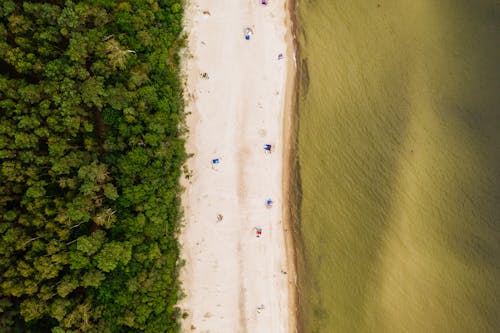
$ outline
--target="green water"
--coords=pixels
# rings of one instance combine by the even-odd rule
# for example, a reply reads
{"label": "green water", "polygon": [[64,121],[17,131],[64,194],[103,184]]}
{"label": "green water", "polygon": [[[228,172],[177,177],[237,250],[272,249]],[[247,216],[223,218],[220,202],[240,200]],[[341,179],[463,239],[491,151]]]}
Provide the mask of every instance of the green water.
{"label": "green water", "polygon": [[300,234],[303,242],[303,256],[299,261],[299,295],[301,323],[305,332],[500,332],[500,2],[491,0],[378,0],[299,0],[299,26],[304,30],[300,39],[302,56],[307,62],[309,82],[307,92],[303,79],[300,104],[299,153],[302,194]]}

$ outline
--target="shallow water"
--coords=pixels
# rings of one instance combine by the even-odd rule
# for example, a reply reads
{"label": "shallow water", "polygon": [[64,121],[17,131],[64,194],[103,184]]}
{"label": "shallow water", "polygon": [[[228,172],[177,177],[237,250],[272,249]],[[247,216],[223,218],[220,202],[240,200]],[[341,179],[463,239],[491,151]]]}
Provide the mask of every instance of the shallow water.
{"label": "shallow water", "polygon": [[303,80],[300,103],[299,154],[302,189],[301,218],[302,257],[299,261],[299,296],[301,321],[305,332],[499,332],[500,325],[500,2],[491,0],[394,0],[390,1],[348,0],[299,0],[301,53],[307,64],[309,81],[306,88]]}

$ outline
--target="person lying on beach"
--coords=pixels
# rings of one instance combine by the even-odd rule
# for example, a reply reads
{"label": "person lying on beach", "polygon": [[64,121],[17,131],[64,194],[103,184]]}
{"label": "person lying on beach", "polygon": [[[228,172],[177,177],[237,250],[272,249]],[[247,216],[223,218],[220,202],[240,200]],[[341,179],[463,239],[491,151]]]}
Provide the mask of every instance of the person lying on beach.
{"label": "person lying on beach", "polygon": [[259,238],[262,236],[262,228],[258,227],[253,228],[256,230],[256,237]]}

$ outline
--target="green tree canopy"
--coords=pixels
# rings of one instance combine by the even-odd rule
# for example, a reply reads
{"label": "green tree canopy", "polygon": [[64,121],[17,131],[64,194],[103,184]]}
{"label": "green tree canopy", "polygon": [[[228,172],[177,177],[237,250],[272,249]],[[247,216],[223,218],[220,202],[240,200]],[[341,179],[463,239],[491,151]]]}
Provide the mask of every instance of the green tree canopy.
{"label": "green tree canopy", "polygon": [[180,291],[177,279],[179,248],[176,239],[178,218],[178,180],[185,153],[179,130],[183,117],[183,102],[177,52],[183,45],[182,28],[182,8],[180,0],[82,0],[25,1],[3,0],[0,6],[0,332],[174,332],[178,330],[179,310],[176,306]]}

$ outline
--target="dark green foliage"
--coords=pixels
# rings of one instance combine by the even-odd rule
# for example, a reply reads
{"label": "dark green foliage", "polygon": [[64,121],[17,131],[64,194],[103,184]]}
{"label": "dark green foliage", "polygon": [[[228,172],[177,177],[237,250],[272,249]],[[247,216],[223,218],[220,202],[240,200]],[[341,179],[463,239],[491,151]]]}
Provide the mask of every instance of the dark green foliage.
{"label": "dark green foliage", "polygon": [[174,332],[178,330],[179,310],[176,305],[180,292],[177,280],[179,248],[176,239],[178,212],[178,180],[185,155],[179,131],[183,105],[178,69],[178,50],[182,43],[182,7],[179,0],[149,0],[25,1],[3,0],[0,6],[0,332]]}

